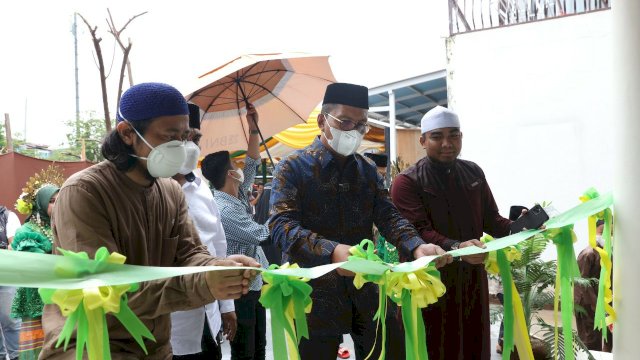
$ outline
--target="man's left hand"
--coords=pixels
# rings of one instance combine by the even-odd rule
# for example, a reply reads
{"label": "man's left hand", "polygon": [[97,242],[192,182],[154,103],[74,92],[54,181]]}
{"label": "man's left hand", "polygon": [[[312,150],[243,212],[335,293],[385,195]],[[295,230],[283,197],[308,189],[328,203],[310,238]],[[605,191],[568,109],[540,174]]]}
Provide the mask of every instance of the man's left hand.
{"label": "man's left hand", "polygon": [[413,257],[416,259],[426,256],[442,255],[436,259],[435,262],[436,267],[439,268],[443,266],[452,262],[452,257],[445,252],[442,248],[436,245],[432,244],[420,244],[413,252]]}
{"label": "man's left hand", "polygon": [[247,106],[247,112],[246,117],[250,131],[253,131],[258,130],[258,125],[259,117],[258,113],[253,104],[249,103]]}
{"label": "man's left hand", "polygon": [[234,339],[237,329],[237,317],[235,311],[230,311],[232,312],[222,313],[221,315],[223,327],[223,334],[230,342]]}
{"label": "man's left hand", "polygon": [[[470,264],[477,265],[483,263],[488,253],[481,253],[472,255],[462,256],[462,260]],[[472,239],[467,241],[460,243],[459,248],[463,248],[471,246],[476,246],[485,249],[486,245],[480,241],[476,239]]]}

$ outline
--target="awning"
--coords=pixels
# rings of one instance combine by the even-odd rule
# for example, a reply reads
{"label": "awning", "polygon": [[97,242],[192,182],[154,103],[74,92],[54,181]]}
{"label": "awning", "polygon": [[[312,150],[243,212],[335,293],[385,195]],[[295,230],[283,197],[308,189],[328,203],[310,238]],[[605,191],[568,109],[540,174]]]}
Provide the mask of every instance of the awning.
{"label": "awning", "polygon": [[[309,116],[306,123],[298,124],[283,131],[265,141],[274,159],[285,157],[295,150],[304,148],[312,143],[316,137],[320,135],[320,130],[317,124],[317,117],[320,112],[319,106]],[[360,152],[371,149],[384,149],[384,130],[378,127],[372,126],[370,131],[366,135],[359,149]],[[245,150],[233,152],[232,157],[236,159],[243,159],[246,151]],[[266,158],[266,152],[264,152],[264,146],[261,146],[261,157]]]}

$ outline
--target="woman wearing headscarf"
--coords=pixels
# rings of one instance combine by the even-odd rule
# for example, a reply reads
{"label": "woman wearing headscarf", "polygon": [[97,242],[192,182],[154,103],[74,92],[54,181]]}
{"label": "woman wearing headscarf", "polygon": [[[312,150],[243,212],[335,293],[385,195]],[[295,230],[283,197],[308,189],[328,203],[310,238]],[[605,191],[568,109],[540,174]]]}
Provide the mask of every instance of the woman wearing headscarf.
{"label": "woman wearing headscarf", "polygon": [[[12,250],[51,254],[53,238],[50,218],[59,189],[57,185],[45,184],[38,189],[31,204],[27,204],[32,210],[24,225],[17,230],[12,245]],[[44,337],[41,318],[44,305],[36,288],[19,288],[13,301],[11,312],[11,317],[23,319],[20,331],[19,354],[19,360],[26,360],[37,359],[42,348]]]}

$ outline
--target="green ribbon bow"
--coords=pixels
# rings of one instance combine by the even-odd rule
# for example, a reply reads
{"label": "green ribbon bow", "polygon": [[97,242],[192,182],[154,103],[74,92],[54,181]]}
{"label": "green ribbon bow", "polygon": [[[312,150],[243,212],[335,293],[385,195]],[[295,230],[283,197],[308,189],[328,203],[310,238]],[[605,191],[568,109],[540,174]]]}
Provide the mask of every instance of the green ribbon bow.
{"label": "green ribbon bow", "polygon": [[[365,283],[370,282],[378,285],[378,291],[379,295],[378,308],[373,319],[376,323],[376,337],[372,348],[366,358],[367,359],[372,355],[376,346],[378,329],[381,327],[381,335],[382,339],[381,348],[379,359],[384,359],[386,352],[386,320],[387,310],[386,279],[391,270],[387,270],[381,274],[369,274],[358,272],[355,273],[354,282],[354,286],[360,290]],[[375,244],[370,240],[364,238],[361,243],[350,248],[351,256],[347,259],[352,260],[358,259],[372,261],[376,263],[384,264],[384,262],[375,252]]]}
{"label": "green ribbon bow", "polygon": [[[75,328],[77,327],[76,346],[76,359],[81,360],[86,346],[88,359],[111,359],[107,326],[106,321],[106,314],[111,313],[119,320],[146,353],[143,337],[155,341],[154,337],[128,306],[127,292],[132,292],[138,289],[138,284],[89,287],[82,289],[52,289],[40,288],[39,292],[45,304],[57,304],[63,316],[67,318],[56,344],[58,348],[63,341],[65,352]],[[77,253],[62,249],[58,249],[65,257],[67,261],[60,261],[53,270],[57,275],[64,278],[76,278],[102,271],[109,264],[124,264],[125,257],[115,252],[110,255],[106,248],[102,247],[95,253],[95,262],[81,261],[90,259],[86,252]]]}
{"label": "green ribbon bow", "polygon": [[412,272],[392,272],[387,275],[387,295],[396,303],[401,307],[402,316],[405,333],[405,340],[406,358],[411,359],[424,360],[428,359],[425,330],[421,309],[438,301],[438,298],[444,295],[446,289],[444,285],[440,280],[440,273],[432,264],[426,267]]}
{"label": "green ribbon bow", "polygon": [[[266,308],[270,309],[273,341],[274,360],[299,359],[298,345],[302,337],[309,338],[306,314],[311,311],[312,303],[310,296],[312,289],[307,283],[310,279],[301,277],[277,274],[266,271],[262,273],[264,284],[259,302]],[[274,264],[270,265],[269,270],[282,269],[299,269],[298,265],[285,263],[281,266]]]}

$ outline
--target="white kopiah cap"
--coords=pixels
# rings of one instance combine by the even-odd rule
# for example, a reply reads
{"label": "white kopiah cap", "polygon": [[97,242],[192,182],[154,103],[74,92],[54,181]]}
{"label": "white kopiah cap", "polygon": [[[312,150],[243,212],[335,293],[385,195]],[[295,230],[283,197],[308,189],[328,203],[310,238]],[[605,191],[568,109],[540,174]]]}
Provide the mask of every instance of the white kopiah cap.
{"label": "white kopiah cap", "polygon": [[459,119],[457,114],[450,110],[444,107],[440,106],[436,106],[424,115],[421,120],[421,134],[437,129],[450,127],[455,128],[460,128],[460,124]]}

